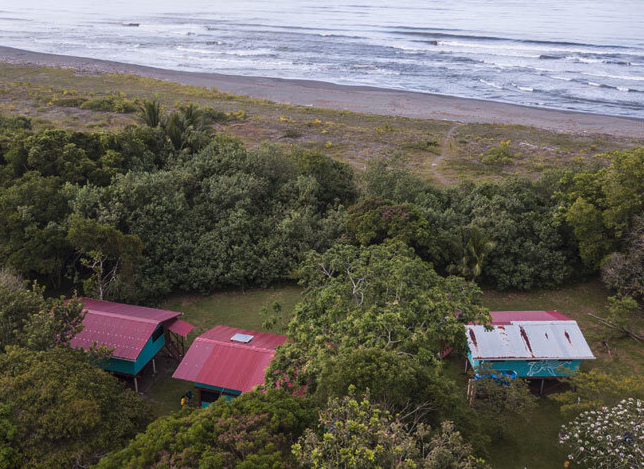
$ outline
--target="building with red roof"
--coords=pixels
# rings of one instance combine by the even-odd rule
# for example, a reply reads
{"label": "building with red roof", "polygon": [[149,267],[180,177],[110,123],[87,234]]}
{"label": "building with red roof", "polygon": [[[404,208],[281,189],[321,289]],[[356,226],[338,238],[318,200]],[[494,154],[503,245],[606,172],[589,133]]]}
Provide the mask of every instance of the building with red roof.
{"label": "building with red roof", "polygon": [[[183,313],[86,298],[82,298],[85,314],[83,322],[84,328],[71,341],[71,346],[88,350],[92,345],[103,346],[113,350],[112,356],[102,367],[109,371],[135,378],[135,388],[137,384],[136,378],[144,367],[165,347],[179,360],[181,352],[176,344],[182,344],[183,339],[194,327],[179,318]],[[173,336],[181,338],[177,343],[171,340]]]}
{"label": "building with red roof", "polygon": [[263,384],[265,372],[274,356],[276,348],[287,340],[285,336],[241,329],[224,326],[217,326],[196,338],[173,375],[174,378],[193,382],[198,391],[199,405],[204,408],[222,396],[229,400],[253,389],[257,386]]}

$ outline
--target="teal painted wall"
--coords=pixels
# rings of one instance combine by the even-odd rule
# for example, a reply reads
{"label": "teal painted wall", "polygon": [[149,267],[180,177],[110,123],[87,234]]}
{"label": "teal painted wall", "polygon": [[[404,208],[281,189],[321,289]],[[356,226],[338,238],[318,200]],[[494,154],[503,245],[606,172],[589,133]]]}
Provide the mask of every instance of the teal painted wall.
{"label": "teal painted wall", "polygon": [[[141,370],[161,349],[165,344],[165,337],[163,333],[156,341],[152,340],[153,333],[135,361],[116,358],[111,358],[102,368],[106,370],[134,376],[138,374]],[[155,331],[162,327],[159,325]]]}
{"label": "teal painted wall", "polygon": [[[241,395],[242,393],[241,391],[224,388],[195,382],[195,387],[199,387],[204,389],[208,389],[220,392],[225,392],[235,394],[235,396],[229,396],[225,395],[223,396],[227,401],[231,401],[237,396]],[[201,401],[201,407],[204,408],[208,407],[211,403]]]}
{"label": "teal painted wall", "polygon": [[579,369],[581,360],[503,360],[499,361],[481,360],[473,360],[469,352],[468,357],[470,363],[475,370],[483,364],[489,365],[493,369],[500,371],[505,370],[510,370],[516,372],[518,377],[536,378],[545,377],[564,377]]}

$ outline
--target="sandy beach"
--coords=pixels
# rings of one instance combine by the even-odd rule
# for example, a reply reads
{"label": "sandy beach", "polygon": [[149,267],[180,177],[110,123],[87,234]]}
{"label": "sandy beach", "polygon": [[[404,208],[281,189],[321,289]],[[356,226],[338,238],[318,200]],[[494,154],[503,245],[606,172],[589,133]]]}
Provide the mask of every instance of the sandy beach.
{"label": "sandy beach", "polygon": [[623,137],[642,138],[644,134],[644,120],[595,114],[554,110],[473,99],[361,86],[349,86],[311,80],[298,80],[178,71],[86,58],[40,53],[0,46],[0,63],[71,68],[83,73],[125,73],[196,86],[213,87],[223,92],[265,99],[281,103],[414,118],[469,122],[516,124],[569,133],[599,133]]}

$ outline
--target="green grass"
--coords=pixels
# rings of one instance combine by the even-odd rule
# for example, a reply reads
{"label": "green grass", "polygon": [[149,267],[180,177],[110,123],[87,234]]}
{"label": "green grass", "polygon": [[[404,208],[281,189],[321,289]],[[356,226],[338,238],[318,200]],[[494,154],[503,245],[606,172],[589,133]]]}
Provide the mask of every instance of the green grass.
{"label": "green grass", "polygon": [[195,329],[190,335],[191,339],[218,325],[223,325],[261,331],[265,331],[263,324],[265,317],[260,314],[262,308],[269,308],[276,302],[280,303],[285,314],[290,314],[301,297],[302,288],[296,285],[284,285],[263,289],[253,289],[245,291],[232,291],[222,292],[207,296],[185,295],[171,298],[162,304],[162,308],[170,310],[184,312],[184,319],[194,325]]}

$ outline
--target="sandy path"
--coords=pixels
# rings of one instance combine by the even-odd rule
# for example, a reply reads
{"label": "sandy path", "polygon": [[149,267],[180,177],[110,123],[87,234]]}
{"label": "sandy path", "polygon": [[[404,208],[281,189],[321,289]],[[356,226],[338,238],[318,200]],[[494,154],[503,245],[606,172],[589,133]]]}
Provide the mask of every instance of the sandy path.
{"label": "sandy path", "polygon": [[83,72],[98,73],[127,73],[197,86],[214,87],[223,92],[267,99],[282,103],[328,108],[384,115],[446,120],[469,123],[480,122],[524,125],[567,133],[601,133],[624,137],[644,138],[644,120],[595,114],[561,111],[480,100],[362,86],[346,86],[317,81],[235,76],[212,73],[183,72],[93,59],[32,52],[0,46],[0,62],[73,68]]}
{"label": "sandy path", "polygon": [[461,123],[457,123],[450,128],[446,134],[441,145],[441,153],[433,161],[431,165],[433,175],[440,183],[448,186],[449,182],[443,174],[438,171],[438,167],[441,161],[445,159],[448,155],[448,149],[450,146],[449,144],[453,137],[453,135],[457,129],[464,125]]}

